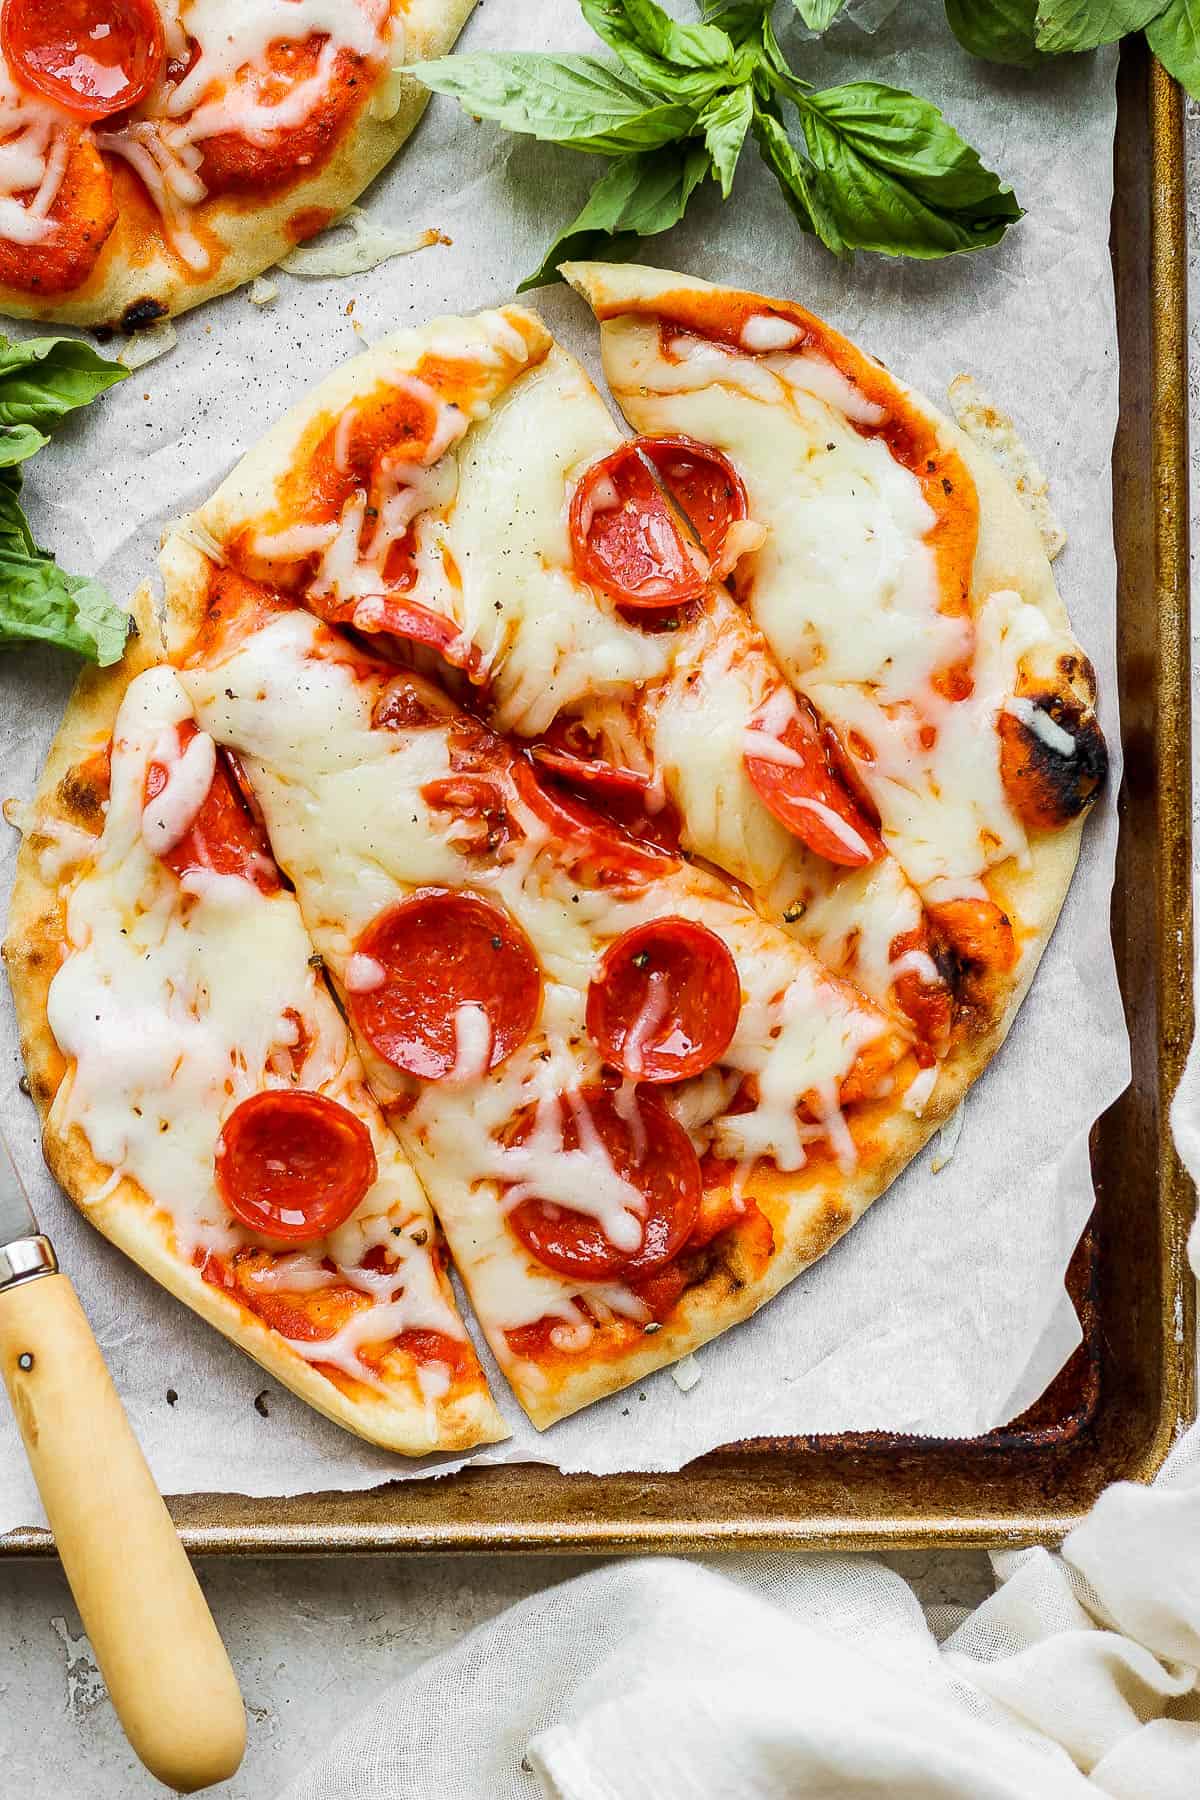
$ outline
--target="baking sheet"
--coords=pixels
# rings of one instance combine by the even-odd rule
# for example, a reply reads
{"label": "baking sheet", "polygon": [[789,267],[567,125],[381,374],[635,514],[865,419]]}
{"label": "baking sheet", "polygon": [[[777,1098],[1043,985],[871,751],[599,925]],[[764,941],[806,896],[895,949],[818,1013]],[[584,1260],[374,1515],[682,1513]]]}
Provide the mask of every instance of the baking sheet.
{"label": "baking sheet", "polygon": [[[551,1460],[566,1470],[669,1469],[730,1438],[870,1428],[969,1436],[1010,1418],[1038,1393],[1078,1339],[1060,1278],[1091,1203],[1087,1128],[1127,1080],[1126,1048],[1106,926],[1116,817],[1111,798],[1093,821],[1062,924],[1005,1051],[971,1095],[955,1160],[935,1176],[927,1152],[831,1255],[753,1320],[700,1354],[701,1383],[684,1394],[666,1372],[539,1438],[506,1400],[516,1435],[485,1459]],[[936,4],[920,5],[867,38],[848,25],[811,60],[812,80],[838,79],[843,67],[931,95],[1014,185],[1031,214],[996,251],[930,267],[865,259],[846,271],[796,231],[771,182],[750,155],[731,204],[702,206],[693,221],[649,246],[649,259],[794,295],[841,326],[936,398],[959,369],[969,369],[1009,407],[1054,481],[1054,500],[1072,538],[1057,570],[1077,627],[1101,674],[1105,730],[1116,745],[1109,457],[1116,407],[1116,350],[1107,244],[1115,56],[1071,59],[1047,82],[985,70],[955,50]],[[200,500],[263,428],[320,371],[397,324],[504,300],[538,259],[552,227],[580,203],[595,165],[473,123],[448,102],[436,101],[414,139],[367,201],[371,216],[397,228],[437,226],[455,241],[340,284],[279,279],[279,300],[261,313],[240,293],[181,321],[179,349],[133,376],[37,465],[29,496],[34,522],[72,568],[96,570],[120,593],[148,570],[162,525]],[[318,1418],[141,1275],[75,1217],[40,1166],[32,1108],[16,1089],[19,1067],[5,994],[1,1115],[64,1265],[75,1275],[156,1474],[165,1490],[277,1494],[370,1485],[410,1470]],[[64,661],[20,646],[0,655],[0,759],[6,792],[28,793],[70,684]],[[462,47],[546,47],[545,9],[528,0],[504,10],[481,7]],[[0,1528],[41,1519],[10,1420],[0,1419]],[[554,289],[535,297],[554,329],[595,368],[595,338],[580,303]],[[558,9],[553,42],[588,47],[588,34],[569,8]],[[6,880],[16,845],[3,843]]]}

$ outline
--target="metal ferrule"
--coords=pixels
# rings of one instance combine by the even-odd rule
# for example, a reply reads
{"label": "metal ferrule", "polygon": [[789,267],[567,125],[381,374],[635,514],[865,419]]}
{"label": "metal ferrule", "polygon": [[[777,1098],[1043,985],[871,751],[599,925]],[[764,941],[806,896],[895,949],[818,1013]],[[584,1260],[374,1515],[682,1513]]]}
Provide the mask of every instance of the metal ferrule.
{"label": "metal ferrule", "polygon": [[45,1236],[37,1235],[18,1239],[0,1247],[0,1292],[22,1282],[58,1272],[58,1264],[52,1244]]}

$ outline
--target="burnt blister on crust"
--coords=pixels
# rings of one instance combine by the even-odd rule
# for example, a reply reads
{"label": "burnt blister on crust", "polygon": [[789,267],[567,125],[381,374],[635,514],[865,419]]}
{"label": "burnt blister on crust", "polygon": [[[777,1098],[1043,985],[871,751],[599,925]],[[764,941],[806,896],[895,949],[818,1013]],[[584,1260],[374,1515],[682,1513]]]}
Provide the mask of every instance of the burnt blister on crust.
{"label": "burnt blister on crust", "polygon": [[104,804],[107,796],[86,769],[72,767],[59,784],[58,799],[70,822],[98,835],[102,831],[104,822]]}
{"label": "burnt blister on crust", "polygon": [[127,306],[121,316],[120,329],[125,335],[132,335],[150,327],[167,317],[170,309],[161,301],[151,297],[144,297]]}
{"label": "burnt blister on crust", "polygon": [[[1035,707],[1056,729],[1042,732],[1010,710],[999,715],[1002,779],[1011,802],[1026,824],[1047,829],[1060,828],[1081,815],[1097,798],[1107,777],[1108,751],[1095,711],[1096,677],[1090,661],[1081,653],[1073,650],[1058,657],[1053,680],[1035,677],[1021,681],[1017,697]],[[1069,753],[1054,743],[1058,733],[1066,733],[1073,744]]]}
{"label": "burnt blister on crust", "polygon": [[976,1038],[991,1030],[1003,1014],[1010,988],[1009,975],[1017,960],[1017,945],[1010,916],[991,899],[964,898],[928,907],[933,957],[940,973],[950,988],[954,1004],[954,1031],[958,1037]]}

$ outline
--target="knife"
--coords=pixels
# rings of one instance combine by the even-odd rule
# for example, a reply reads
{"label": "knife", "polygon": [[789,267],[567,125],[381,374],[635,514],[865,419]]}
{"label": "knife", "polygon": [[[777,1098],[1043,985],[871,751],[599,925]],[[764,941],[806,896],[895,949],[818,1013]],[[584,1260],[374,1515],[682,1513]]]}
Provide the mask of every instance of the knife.
{"label": "knife", "polygon": [[230,1778],[240,1764],[245,1746],[245,1712],[234,1673],[200,1587],[124,1411],[74,1289],[59,1269],[51,1242],[40,1233],[9,1148],[0,1134],[0,1368],[75,1602],[118,1717],[136,1754],[156,1778],[184,1793]]}

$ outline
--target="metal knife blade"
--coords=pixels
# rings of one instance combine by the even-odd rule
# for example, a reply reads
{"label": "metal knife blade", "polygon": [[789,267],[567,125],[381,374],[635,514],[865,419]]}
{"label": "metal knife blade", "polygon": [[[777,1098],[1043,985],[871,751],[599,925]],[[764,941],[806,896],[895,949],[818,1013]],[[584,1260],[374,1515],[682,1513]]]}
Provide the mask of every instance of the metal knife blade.
{"label": "metal knife blade", "polygon": [[39,1236],[39,1228],[7,1142],[0,1132],[0,1246],[22,1239]]}

